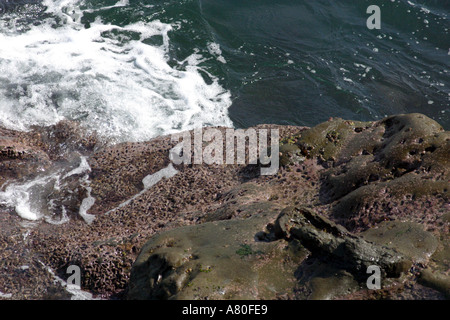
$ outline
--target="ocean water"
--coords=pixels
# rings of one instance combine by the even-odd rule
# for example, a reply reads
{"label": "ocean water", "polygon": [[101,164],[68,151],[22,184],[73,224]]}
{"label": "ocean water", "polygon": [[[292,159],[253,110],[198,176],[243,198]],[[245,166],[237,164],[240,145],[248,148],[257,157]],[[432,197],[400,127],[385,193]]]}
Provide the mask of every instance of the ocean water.
{"label": "ocean water", "polygon": [[[390,114],[414,112],[421,112],[436,120],[449,130],[450,96],[449,66],[450,56],[450,0],[384,0],[380,1],[282,0],[179,0],[175,1],[95,0],[0,0],[0,125],[26,131],[33,125],[51,125],[62,119],[72,119],[114,141],[143,141],[158,135],[167,134],[204,125],[222,125],[240,128],[263,123],[274,123],[312,126],[333,117],[361,120],[376,120]],[[366,8],[373,3],[381,8],[381,30],[368,30]]]}

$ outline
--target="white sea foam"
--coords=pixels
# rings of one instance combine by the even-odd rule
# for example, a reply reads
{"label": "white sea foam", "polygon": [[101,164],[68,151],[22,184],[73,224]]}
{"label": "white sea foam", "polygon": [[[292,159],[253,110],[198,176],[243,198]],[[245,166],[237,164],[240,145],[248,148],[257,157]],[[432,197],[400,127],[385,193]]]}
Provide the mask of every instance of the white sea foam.
{"label": "white sea foam", "polygon": [[0,291],[0,299],[10,299],[12,298],[12,294],[10,294],[4,293]]}
{"label": "white sea foam", "polygon": [[61,207],[62,213],[61,219],[57,220],[51,217],[45,216],[44,215],[44,219],[47,223],[55,225],[60,225],[65,223],[69,221],[70,220],[67,214],[66,208],[63,206]]}
{"label": "white sea foam", "polygon": [[157,183],[162,179],[165,178],[167,179],[172,177],[178,173],[178,170],[175,169],[172,164],[170,164],[165,168],[164,168],[153,174],[149,175],[148,175],[142,180],[144,187],[144,191],[148,189]]}
{"label": "white sea foam", "polygon": [[80,163],[78,167],[72,170],[63,176],[63,179],[73,175],[80,174],[90,171],[91,171],[91,169],[87,161],[87,159],[85,156],[81,156],[80,159]]}
{"label": "white sea foam", "polygon": [[[34,26],[21,27],[18,23],[0,21],[0,125],[19,130],[29,130],[32,125],[52,125],[63,119],[77,119],[87,128],[115,141],[144,141],[159,135],[168,134],[191,129],[202,125],[223,126],[233,126],[227,111],[231,103],[231,94],[218,83],[218,79],[200,66],[206,59],[196,50],[187,58],[174,66],[169,65],[170,33],[181,27],[176,21],[171,24],[163,23],[159,21],[139,22],[123,26],[107,24],[97,19],[87,29],[81,22],[83,14],[94,11],[86,8],[81,0],[43,0],[48,16]],[[66,223],[69,219],[64,206],[56,208],[58,201],[46,200],[47,193],[61,189],[64,179],[76,174],[81,175],[90,170],[86,158],[81,158],[80,165],[70,171],[44,174],[30,181],[7,185],[0,194],[0,204],[12,207],[26,222],[43,220],[55,224]],[[79,215],[88,223],[92,223],[94,216],[87,213],[96,200],[90,194],[90,182],[87,174],[79,180],[88,193],[79,207]],[[214,43],[209,43],[208,48],[215,57],[222,60],[220,47]],[[162,176],[147,177],[143,182],[146,187],[170,172],[161,171]],[[145,40],[155,36],[163,40],[158,45],[148,45]],[[63,212],[61,217],[44,216],[43,207],[50,212]],[[129,0],[122,0],[104,9],[127,6]],[[212,81],[207,84],[200,73],[207,73]]]}
{"label": "white sea foam", "polygon": [[144,189],[130,198],[120,204],[116,207],[112,209],[104,214],[109,214],[125,206],[148,190],[150,188],[164,178],[168,179],[176,175],[179,172],[173,166],[171,162],[167,167],[162,169],[158,171],[153,174],[145,176],[142,181],[144,186]]}
{"label": "white sea foam", "polygon": [[55,274],[55,273],[51,268],[47,266],[41,261],[39,261],[48,272],[53,276],[54,280],[55,283],[59,282],[62,287],[70,294],[71,294],[71,300],[101,300],[99,299],[95,299],[92,294],[86,291],[80,290],[82,289],[78,286],[69,284],[61,278]]}
{"label": "white sea foam", "polygon": [[36,179],[22,183],[16,183],[8,185],[3,192],[0,192],[0,204],[13,207],[18,215],[24,219],[34,221],[41,219],[43,215],[41,211],[40,203],[41,199],[40,195],[40,191],[56,177],[51,175],[36,178]]}
{"label": "white sea foam", "polygon": [[[63,1],[44,1],[48,12],[66,22],[55,28],[53,18],[24,32],[0,31],[0,124],[17,130],[27,130],[32,125],[50,125],[66,118],[79,120],[90,129],[95,130],[101,135],[119,141],[144,141],[156,136],[190,129],[202,125],[220,125],[233,126],[226,110],[231,104],[231,94],[218,83],[218,79],[214,77],[212,83],[206,83],[199,72],[198,59],[187,60],[187,66],[176,68],[168,64],[168,53],[170,42],[170,32],[175,32],[173,26],[159,21],[141,22],[120,26],[105,24],[98,19],[87,28],[79,22],[84,12],[79,8],[80,1],[67,0]],[[163,39],[161,45],[149,45],[142,41],[153,36],[158,36]],[[126,6],[128,1],[119,1],[115,6]],[[210,46],[218,55],[220,48]]]}
{"label": "white sea foam", "polygon": [[90,187],[87,187],[88,195],[87,197],[83,199],[79,209],[79,215],[84,219],[87,224],[91,224],[95,219],[95,215],[89,214],[86,212],[94,205],[95,201],[95,197],[94,199],[90,194],[92,190]]}
{"label": "white sea foam", "polygon": [[225,64],[226,62],[225,58],[222,55],[222,51],[219,44],[212,42],[210,43],[208,43],[207,48],[210,53],[215,56],[218,61]]}
{"label": "white sea foam", "polygon": [[[88,172],[92,171],[85,156],[81,156],[79,165],[66,173],[62,170],[50,171],[28,181],[11,183],[5,186],[3,191],[0,192],[0,205],[3,205],[14,208],[15,212],[22,218],[28,221],[38,221],[44,219],[47,223],[56,224],[61,224],[66,223],[69,219],[66,209],[63,205],[59,208],[55,206],[55,199],[49,199],[49,197],[54,191],[58,191],[62,188],[67,187],[65,178],[75,175],[84,175],[79,178],[80,185],[86,189],[87,193],[87,197],[83,199],[79,209],[80,216],[89,224],[93,221],[95,216],[87,213],[96,200],[90,194],[91,190]],[[46,216],[44,212],[53,212],[57,211],[56,209],[60,209],[62,216],[56,219],[52,216]]]}

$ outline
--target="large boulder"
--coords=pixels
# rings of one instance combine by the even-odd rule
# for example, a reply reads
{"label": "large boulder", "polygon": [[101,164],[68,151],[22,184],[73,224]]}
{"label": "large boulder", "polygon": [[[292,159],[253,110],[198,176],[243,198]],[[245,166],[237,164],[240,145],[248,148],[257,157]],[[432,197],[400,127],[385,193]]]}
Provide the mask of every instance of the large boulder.
{"label": "large boulder", "polygon": [[244,220],[238,219],[204,223],[200,225],[183,227],[154,236],[142,249],[133,266],[127,299],[275,299],[279,295],[289,293],[296,281],[295,272],[298,264],[308,253],[304,248],[291,249],[286,241],[255,241],[255,235],[266,227],[268,222],[274,218],[274,213],[265,213]]}

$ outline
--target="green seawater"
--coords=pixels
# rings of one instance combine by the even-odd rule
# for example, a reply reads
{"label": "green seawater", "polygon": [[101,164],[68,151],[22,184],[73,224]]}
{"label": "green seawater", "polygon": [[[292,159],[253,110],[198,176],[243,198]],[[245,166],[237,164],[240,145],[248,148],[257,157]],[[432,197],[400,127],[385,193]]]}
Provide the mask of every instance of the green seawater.
{"label": "green seawater", "polygon": [[[236,127],[246,127],[262,123],[270,123],[313,126],[333,116],[362,121],[377,120],[391,114],[420,112],[436,120],[448,130],[450,126],[450,33],[450,0],[360,0],[356,1],[344,0],[229,0],[125,1],[123,6],[115,6],[116,0],[78,0],[79,9],[83,12],[80,22],[86,29],[97,20],[106,25],[126,26],[134,23],[158,21],[172,26],[167,58],[171,67],[181,70],[189,67],[185,60],[195,52],[203,58],[200,73],[207,84],[217,78],[221,86],[232,94],[232,103],[228,110],[230,118]],[[378,5],[381,11],[381,29],[367,29],[366,22],[370,15],[366,11],[369,5]],[[154,35],[141,41],[150,46],[160,46],[165,41],[161,35]],[[118,31],[112,35],[118,39],[140,39],[138,35],[128,31]],[[28,14],[27,25],[39,24],[40,14]],[[37,5],[29,5],[30,12],[34,9]],[[111,37],[111,31],[101,36]]]}

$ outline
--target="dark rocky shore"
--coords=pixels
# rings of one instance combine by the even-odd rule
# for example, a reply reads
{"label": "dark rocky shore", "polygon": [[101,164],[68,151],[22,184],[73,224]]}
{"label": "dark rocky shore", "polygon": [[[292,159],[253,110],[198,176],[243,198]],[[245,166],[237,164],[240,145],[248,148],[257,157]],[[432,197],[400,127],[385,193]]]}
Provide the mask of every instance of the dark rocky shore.
{"label": "dark rocky shore", "polygon": [[[433,120],[421,114],[395,115],[373,123],[333,119],[312,128],[289,126],[262,125],[255,128],[278,128],[280,133],[280,169],[276,175],[261,176],[259,165],[173,165],[179,173],[167,177],[152,186],[145,185],[142,179],[170,166],[169,152],[175,145],[167,135],[147,142],[110,144],[84,132],[75,122],[63,121],[54,126],[19,132],[0,128],[0,192],[6,192],[9,186],[23,184],[43,176],[56,178],[36,188],[34,204],[45,216],[35,221],[23,220],[11,205],[0,205],[0,299],[71,299],[71,294],[54,278],[68,279],[67,268],[73,264],[81,268],[81,288],[97,298],[111,299],[448,299],[450,295],[449,221],[450,217],[450,133]],[[369,265],[377,265],[382,269],[381,289],[369,290],[366,285]],[[93,221],[80,217],[80,206],[85,212]],[[80,166],[85,158],[89,167]]]}

